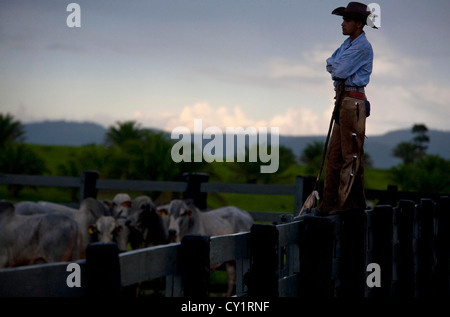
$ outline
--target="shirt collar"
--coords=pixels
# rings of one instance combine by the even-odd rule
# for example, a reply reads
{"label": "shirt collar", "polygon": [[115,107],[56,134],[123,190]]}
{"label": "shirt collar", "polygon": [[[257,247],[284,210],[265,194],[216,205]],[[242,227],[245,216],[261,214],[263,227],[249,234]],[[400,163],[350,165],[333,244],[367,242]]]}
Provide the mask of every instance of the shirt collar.
{"label": "shirt collar", "polygon": [[363,31],[357,38],[350,42],[350,37],[347,39],[351,45],[355,44],[356,43],[363,38],[367,37],[365,36],[365,32]]}

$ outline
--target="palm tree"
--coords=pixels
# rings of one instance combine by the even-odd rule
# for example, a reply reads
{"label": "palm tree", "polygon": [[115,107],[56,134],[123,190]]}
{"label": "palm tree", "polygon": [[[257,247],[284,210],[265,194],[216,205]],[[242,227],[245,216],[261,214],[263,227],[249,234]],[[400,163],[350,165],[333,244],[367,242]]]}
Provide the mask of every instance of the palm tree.
{"label": "palm tree", "polygon": [[24,130],[20,122],[21,121],[15,121],[12,115],[8,114],[4,115],[0,113],[0,149],[4,149],[7,142],[19,142],[23,141],[24,137]]}
{"label": "palm tree", "polygon": [[126,141],[133,140],[140,140],[143,136],[143,131],[139,123],[135,121],[126,121],[124,122],[116,122],[117,127],[111,126],[108,130],[105,142],[107,146],[119,145],[117,146],[123,145]]}

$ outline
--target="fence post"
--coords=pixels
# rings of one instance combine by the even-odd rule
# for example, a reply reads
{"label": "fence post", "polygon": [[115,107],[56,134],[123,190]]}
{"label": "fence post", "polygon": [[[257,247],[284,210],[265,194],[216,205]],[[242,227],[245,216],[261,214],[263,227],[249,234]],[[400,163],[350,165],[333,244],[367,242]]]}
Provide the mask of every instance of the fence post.
{"label": "fence post", "polygon": [[421,199],[418,211],[418,223],[419,227],[418,236],[417,260],[418,258],[417,275],[417,280],[418,296],[430,296],[432,293],[432,278],[434,265],[433,252],[434,228],[434,221],[433,223],[435,204],[431,199]]}
{"label": "fence post", "polygon": [[388,197],[387,200],[387,205],[396,206],[398,201],[398,186],[394,185],[388,185],[387,192]]}
{"label": "fence post", "polygon": [[85,199],[90,197],[95,198],[97,197],[97,191],[96,184],[97,180],[99,177],[99,172],[97,171],[91,171],[87,170],[89,171],[83,171],[81,176],[80,195],[80,203]]}
{"label": "fence post", "polygon": [[265,225],[255,224],[251,227],[250,238],[250,268],[244,277],[244,282],[248,287],[248,297],[278,297],[278,267],[279,263],[278,258],[278,242],[279,232],[275,225]]}
{"label": "fence post", "polygon": [[341,226],[340,231],[340,247],[341,257],[339,261],[339,275],[340,289],[337,296],[344,297],[364,297],[365,293],[366,279],[366,242],[367,220],[367,216],[364,210],[357,210],[351,210],[343,211],[340,215]]}
{"label": "fence post", "polygon": [[115,297],[120,296],[121,290],[121,285],[120,264],[118,255],[119,253],[119,249],[116,243],[106,243],[98,242],[89,244],[86,249],[86,295],[90,297]]}
{"label": "fence post", "polygon": [[375,263],[380,266],[381,276],[380,287],[372,287],[369,291],[370,296],[379,297],[388,297],[391,295],[393,259],[393,208],[389,205],[377,205],[370,213],[370,221],[371,229],[369,232],[369,241],[371,242],[369,248],[370,253],[369,255],[371,263]]}
{"label": "fence post", "polygon": [[307,176],[296,176],[295,184],[294,201],[294,216],[297,216],[302,207],[305,200],[311,193],[313,189],[315,182],[316,178],[315,177]]}
{"label": "fence post", "polygon": [[396,256],[397,266],[397,278],[398,276],[397,284],[395,288],[395,295],[398,297],[413,297],[415,292],[414,289],[415,282],[414,255],[413,242],[414,244],[414,224],[415,202],[411,200],[400,200],[397,209],[397,223],[398,243]]}
{"label": "fence post", "polygon": [[438,226],[436,249],[436,256],[437,260],[436,271],[436,292],[438,296],[444,296],[448,297],[450,294],[449,282],[450,274],[450,225],[450,196],[442,196],[439,201],[437,210]]}
{"label": "fence post", "polygon": [[193,199],[195,206],[202,210],[207,208],[207,193],[201,192],[201,184],[209,181],[209,174],[205,173],[183,173],[183,177],[187,183],[187,187],[185,192],[183,194],[183,199]]}
{"label": "fence post", "polygon": [[210,266],[210,239],[208,236],[198,235],[187,235],[182,238],[180,249],[180,269],[182,278],[184,297],[207,297],[209,294]]}
{"label": "fence post", "polygon": [[332,273],[334,238],[334,229],[335,225],[333,219],[326,217],[318,217],[306,215],[303,222],[300,223],[300,238],[299,242],[300,262],[299,297],[329,298],[334,296],[334,289],[332,281]]}

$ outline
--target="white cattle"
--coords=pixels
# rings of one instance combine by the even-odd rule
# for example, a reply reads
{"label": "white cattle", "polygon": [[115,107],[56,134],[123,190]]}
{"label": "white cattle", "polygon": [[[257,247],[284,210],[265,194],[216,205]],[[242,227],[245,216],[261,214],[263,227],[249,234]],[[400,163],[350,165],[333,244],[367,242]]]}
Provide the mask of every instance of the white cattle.
{"label": "white cattle", "polygon": [[254,221],[249,213],[234,206],[229,206],[216,209],[210,211],[202,212],[192,204],[188,204],[182,200],[172,200],[168,209],[169,225],[168,232],[172,242],[180,241],[185,234],[199,234],[211,236],[223,235],[249,231]]}
{"label": "white cattle", "polygon": [[102,216],[109,215],[109,211],[106,205],[99,201],[93,198],[86,198],[81,204],[79,209],[70,208],[65,206],[47,202],[41,202],[37,203],[31,202],[16,203],[16,214],[27,215],[40,214],[45,213],[65,215],[75,220],[78,225],[78,229],[81,236],[81,241],[79,249],[79,258],[85,258],[85,251],[88,244],[96,240],[89,232],[89,227],[95,224],[98,218]]}
{"label": "white cattle", "polygon": [[23,215],[15,213],[14,205],[7,201],[0,201],[0,268],[64,261],[73,261],[78,259],[79,247],[81,238],[79,234],[77,222],[65,215],[54,213],[38,213],[31,215]]}
{"label": "white cattle", "polygon": [[[231,234],[242,232],[249,232],[253,223],[253,219],[249,213],[234,206],[228,206],[205,212],[201,211],[193,205],[182,200],[172,200],[168,207],[169,227],[169,236],[172,242],[180,241],[184,235],[191,234],[199,234],[209,236],[215,236]],[[225,263],[226,269],[228,276],[228,285],[227,296],[231,296],[235,282],[236,274],[235,261]]]}

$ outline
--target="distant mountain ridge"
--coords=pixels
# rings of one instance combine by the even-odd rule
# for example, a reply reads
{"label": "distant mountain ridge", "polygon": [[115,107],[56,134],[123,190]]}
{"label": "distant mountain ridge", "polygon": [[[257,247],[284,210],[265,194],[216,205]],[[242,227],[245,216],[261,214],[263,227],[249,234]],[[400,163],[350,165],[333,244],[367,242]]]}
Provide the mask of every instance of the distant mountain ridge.
{"label": "distant mountain ridge", "polygon": [[[32,144],[51,145],[62,145],[79,146],[89,144],[102,144],[105,140],[107,129],[97,123],[89,122],[57,121],[45,121],[23,124],[25,135],[25,142]],[[414,134],[409,130],[395,130],[387,133],[383,135],[369,136],[365,143],[365,151],[371,155],[375,168],[389,168],[401,162],[400,160],[392,156],[392,150],[398,143],[412,140]],[[450,159],[450,131],[444,131],[431,130],[427,132],[431,140],[427,151],[428,154],[436,154],[446,159]],[[306,146],[313,141],[325,141],[325,136],[280,136],[280,144],[291,149],[296,156],[300,156]]]}
{"label": "distant mountain ridge", "polygon": [[23,124],[25,132],[25,142],[30,144],[53,145],[62,145],[79,146],[89,144],[100,144],[105,141],[106,129],[101,125],[91,122],[56,121],[44,121],[42,122],[38,122]]}

